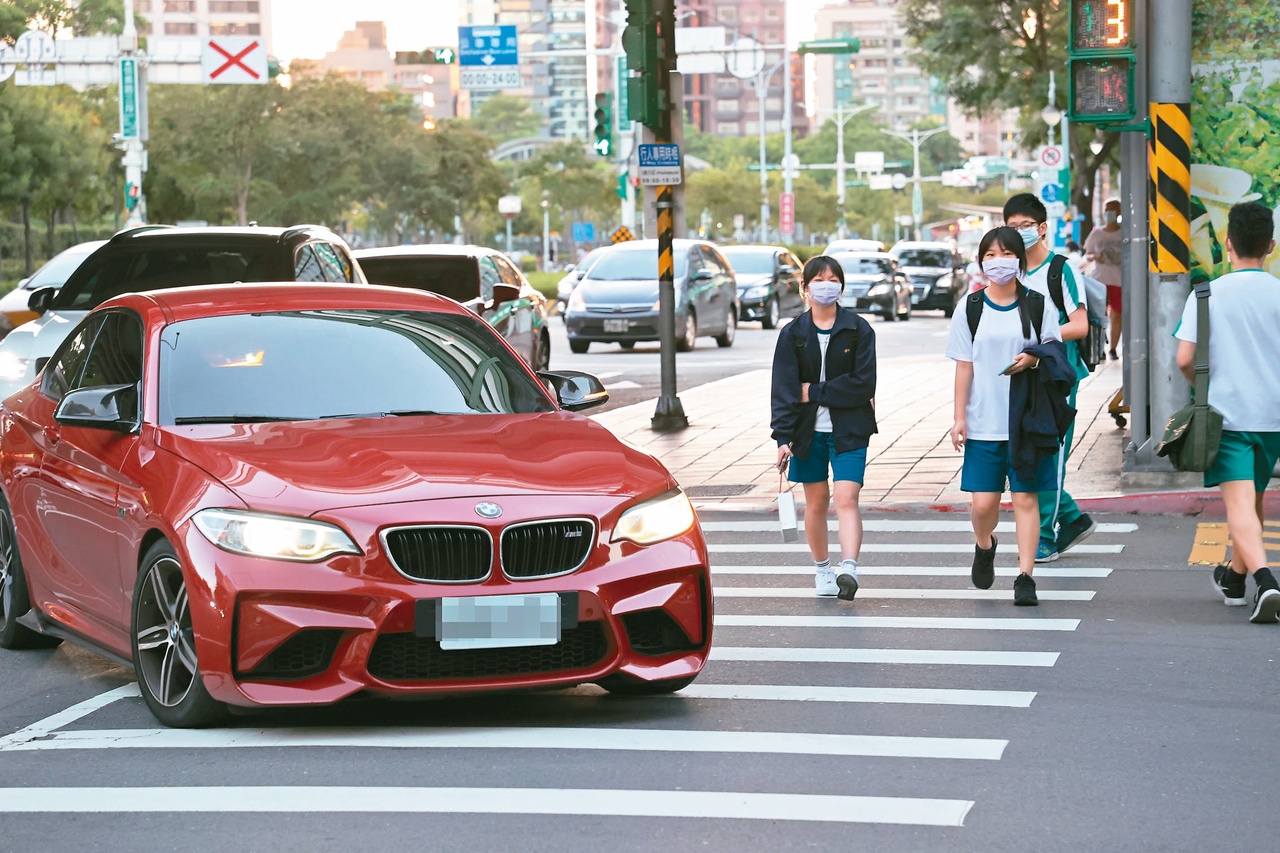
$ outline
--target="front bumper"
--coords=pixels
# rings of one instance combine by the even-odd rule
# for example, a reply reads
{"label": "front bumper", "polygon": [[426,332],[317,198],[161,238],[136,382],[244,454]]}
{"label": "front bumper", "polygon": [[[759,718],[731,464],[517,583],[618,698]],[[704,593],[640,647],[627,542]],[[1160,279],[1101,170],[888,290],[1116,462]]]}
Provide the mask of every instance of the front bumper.
{"label": "front bumper", "polygon": [[[567,334],[572,339],[607,342],[622,341],[650,342],[659,340],[659,313],[655,311],[611,313],[595,312],[576,312],[565,316]],[[677,336],[684,327],[684,313],[676,312],[676,324]]]}
{"label": "front bumper", "polygon": [[[377,535],[381,527],[420,523],[489,526],[497,543],[502,528],[518,521],[548,517],[535,499],[502,498],[505,524],[475,521],[474,500],[445,501],[384,507],[343,515],[343,524],[365,551],[363,556],[342,555],[317,564],[299,564],[240,556],[214,547],[193,527],[184,531],[183,545],[200,671],[213,698],[237,706],[310,705],[331,703],[361,691],[390,696],[415,696],[575,685],[619,674],[638,681],[667,680],[697,675],[710,650],[712,606],[706,547],[697,525],[679,537],[647,547],[607,541],[617,513],[599,520],[586,565],[569,575],[515,581],[503,576],[495,547],[494,568],[487,579],[473,583],[432,583],[410,580],[393,569]],[[577,601],[576,619],[566,619],[560,641],[554,645],[442,651],[439,642],[414,630],[420,600],[514,593],[575,593]],[[553,517],[589,516],[586,499],[561,500]]]}
{"label": "front bumper", "polygon": [[894,297],[892,293],[874,297],[861,296],[854,299],[843,301],[842,305],[859,313],[886,315],[895,311]]}

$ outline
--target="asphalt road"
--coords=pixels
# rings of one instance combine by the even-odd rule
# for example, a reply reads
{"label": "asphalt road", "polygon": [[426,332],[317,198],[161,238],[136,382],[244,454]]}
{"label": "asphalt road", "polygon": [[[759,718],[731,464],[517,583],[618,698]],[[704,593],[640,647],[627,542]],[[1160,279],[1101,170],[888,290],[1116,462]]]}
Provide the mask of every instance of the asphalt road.
{"label": "asphalt road", "polygon": [[[0,652],[0,850],[58,849],[91,844],[108,849],[350,850],[409,844],[437,850],[556,850],[587,844],[617,850],[1216,850],[1273,847],[1280,773],[1274,754],[1280,626],[1250,625],[1242,608],[1226,608],[1211,591],[1205,568],[1186,568],[1195,523],[1184,518],[1114,516],[1081,548],[1040,571],[1041,607],[1014,609],[1006,569],[989,595],[971,590],[967,577],[969,542],[963,517],[870,512],[859,599],[852,604],[812,598],[806,552],[781,545],[769,515],[704,514],[717,588],[715,654],[700,680],[677,696],[620,699],[587,687],[559,692],[417,703],[354,701],[329,709],[279,711],[237,718],[230,727],[195,733],[159,729],[133,691],[128,672],[65,644],[55,651]],[[1014,565],[1006,549],[997,566]]]}

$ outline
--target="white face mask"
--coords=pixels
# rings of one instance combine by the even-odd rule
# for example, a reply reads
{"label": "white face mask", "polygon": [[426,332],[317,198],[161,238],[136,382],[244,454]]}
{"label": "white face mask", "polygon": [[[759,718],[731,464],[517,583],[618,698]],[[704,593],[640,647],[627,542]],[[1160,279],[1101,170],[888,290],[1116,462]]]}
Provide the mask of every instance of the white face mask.
{"label": "white face mask", "polygon": [[1026,229],[1018,229],[1018,233],[1022,238],[1024,243],[1024,247],[1029,248],[1033,246],[1039,241],[1040,237],[1038,230],[1038,226],[1034,226]]}
{"label": "white face mask", "polygon": [[1004,284],[1016,278],[1020,271],[1020,261],[1015,257],[993,257],[983,261],[982,265],[983,273],[988,279],[997,284]]}
{"label": "white face mask", "polygon": [[810,299],[816,304],[824,306],[834,304],[838,299],[844,286],[838,281],[815,281],[809,283],[809,291]]}
{"label": "white face mask", "polygon": [[1108,210],[1104,212],[1104,221],[1106,225],[1113,225],[1118,223],[1119,217],[1119,212]]}

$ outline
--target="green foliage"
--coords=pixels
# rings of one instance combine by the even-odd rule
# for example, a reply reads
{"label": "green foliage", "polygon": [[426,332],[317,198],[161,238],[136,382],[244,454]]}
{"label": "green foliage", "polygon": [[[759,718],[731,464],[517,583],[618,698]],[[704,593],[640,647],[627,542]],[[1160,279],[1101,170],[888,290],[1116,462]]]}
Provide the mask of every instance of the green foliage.
{"label": "green foliage", "polygon": [[13,40],[25,30],[32,26],[52,32],[71,31],[76,37],[105,33],[119,33],[123,24],[124,0],[11,0],[6,0],[0,7],[0,39]]}
{"label": "green foliage", "polygon": [[507,141],[534,136],[538,134],[544,123],[544,117],[535,111],[529,101],[512,95],[498,93],[489,96],[474,111],[469,121],[473,128],[500,144]]}

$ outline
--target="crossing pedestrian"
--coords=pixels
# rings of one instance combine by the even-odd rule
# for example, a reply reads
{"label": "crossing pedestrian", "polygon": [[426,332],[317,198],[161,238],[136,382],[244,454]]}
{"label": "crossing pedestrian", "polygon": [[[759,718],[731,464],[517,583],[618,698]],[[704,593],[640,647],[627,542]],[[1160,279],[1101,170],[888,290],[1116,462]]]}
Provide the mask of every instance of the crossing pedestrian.
{"label": "crossing pedestrian", "polygon": [[[1004,224],[1015,229],[1023,239],[1028,269],[1024,281],[1025,286],[1044,295],[1057,309],[1061,338],[1078,380],[1089,375],[1077,343],[1087,335],[1089,328],[1085,293],[1066,257],[1052,252],[1047,245],[1047,210],[1038,197],[1031,193],[1019,193],[1009,198],[1003,209]],[[1051,562],[1092,534],[1096,528],[1094,521],[1080,509],[1064,486],[1066,463],[1073,450],[1074,422],[1067,433],[1057,463],[1056,483],[1039,494],[1040,538],[1036,551],[1036,562]],[[1069,394],[1068,403],[1074,408],[1078,389],[1078,381]]]}
{"label": "crossing pedestrian", "polygon": [[949,434],[954,448],[964,452],[960,489],[971,494],[971,521],[976,542],[970,580],[981,590],[993,585],[1000,498],[1007,487],[1011,491],[1015,519],[1019,572],[1013,587],[1015,604],[1025,606],[1038,604],[1033,574],[1039,533],[1038,492],[1054,488],[1055,468],[1053,455],[1041,457],[1028,476],[1023,476],[1013,462],[1010,419],[1011,376],[1039,367],[1039,357],[1026,351],[1043,342],[1061,340],[1057,315],[1044,297],[1028,290],[1020,280],[1027,275],[1028,261],[1023,239],[1015,229],[1005,226],[986,232],[979,245],[978,258],[988,285],[979,293],[970,295],[952,317],[946,355],[955,361],[954,424]]}
{"label": "crossing pedestrian", "polygon": [[[1280,280],[1264,271],[1264,261],[1275,248],[1273,212],[1257,201],[1234,205],[1229,212],[1225,246],[1233,271],[1213,281],[1209,300],[1209,369],[1208,404],[1223,416],[1223,430],[1217,455],[1204,477],[1204,487],[1218,487],[1223,497],[1233,549],[1232,562],[1214,568],[1213,580],[1227,605],[1246,606],[1246,575],[1253,575],[1256,588],[1250,622],[1275,623],[1280,615],[1280,588],[1270,569],[1263,534],[1263,496],[1280,454],[1280,285]],[[1188,381],[1194,382],[1198,331],[1197,296],[1189,295],[1174,335],[1178,340],[1177,365]]]}
{"label": "crossing pedestrian", "polygon": [[[838,304],[846,281],[839,261],[821,254],[808,260],[802,272],[802,293],[810,307],[780,331],[773,360],[771,407],[771,432],[778,445],[778,469],[787,471],[790,482],[803,484],[805,534],[815,565],[816,595],[853,601],[858,589],[857,563],[864,534],[858,496],[864,480],[869,437],[877,431],[873,403],[876,387],[875,335],[869,323],[855,312]],[[830,561],[828,538],[828,515],[832,494],[828,479],[833,479],[841,560],[835,569]]]}

